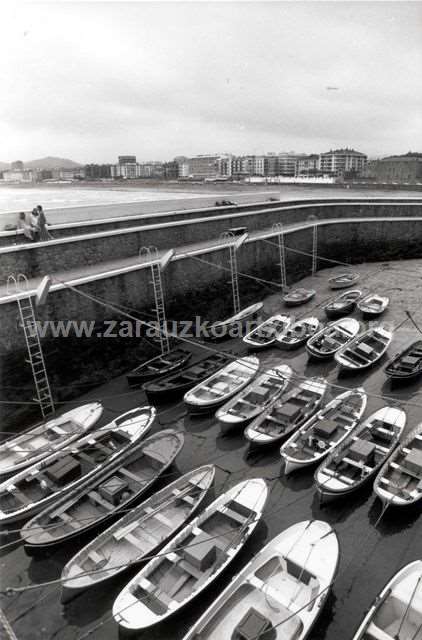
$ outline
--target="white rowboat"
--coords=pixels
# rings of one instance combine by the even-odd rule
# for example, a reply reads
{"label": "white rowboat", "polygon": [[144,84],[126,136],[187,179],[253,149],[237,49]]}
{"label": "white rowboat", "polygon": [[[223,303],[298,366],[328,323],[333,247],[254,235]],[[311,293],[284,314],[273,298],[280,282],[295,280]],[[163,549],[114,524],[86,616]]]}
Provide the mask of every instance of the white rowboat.
{"label": "white rowboat", "polygon": [[267,499],[268,489],[264,479],[252,479],[242,482],[220,496],[165,546],[160,555],[149,562],[126,586],[117,597],[113,606],[113,616],[120,626],[133,630],[145,629],[165,620],[188,604],[218,577],[240,550],[257,526]]}
{"label": "white rowboat", "polygon": [[275,537],[255,556],[211,605],[182,640],[221,640],[240,639],[303,640],[307,638],[326,600],[337,569],[339,556],[339,545],[337,537],[331,526],[322,521],[305,521],[293,525]]}

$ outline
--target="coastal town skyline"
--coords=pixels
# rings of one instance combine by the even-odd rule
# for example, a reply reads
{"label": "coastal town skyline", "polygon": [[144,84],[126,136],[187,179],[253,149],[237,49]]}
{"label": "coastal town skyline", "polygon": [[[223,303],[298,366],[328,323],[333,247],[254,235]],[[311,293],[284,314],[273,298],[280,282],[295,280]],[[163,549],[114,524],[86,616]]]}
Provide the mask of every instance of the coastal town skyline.
{"label": "coastal town skyline", "polygon": [[259,155],[279,149],[313,154],[344,146],[362,150],[371,158],[413,151],[421,132],[422,90],[417,81],[422,59],[422,49],[419,34],[422,6],[412,2],[272,3],[105,3],[98,12],[98,3],[67,3],[45,4],[32,2],[5,9],[0,30],[2,88],[6,97],[0,108],[1,161],[42,157],[46,148],[51,155],[74,158],[79,162],[111,162],[117,151],[133,153],[144,160],[171,158],[181,153],[192,156],[215,151]]}

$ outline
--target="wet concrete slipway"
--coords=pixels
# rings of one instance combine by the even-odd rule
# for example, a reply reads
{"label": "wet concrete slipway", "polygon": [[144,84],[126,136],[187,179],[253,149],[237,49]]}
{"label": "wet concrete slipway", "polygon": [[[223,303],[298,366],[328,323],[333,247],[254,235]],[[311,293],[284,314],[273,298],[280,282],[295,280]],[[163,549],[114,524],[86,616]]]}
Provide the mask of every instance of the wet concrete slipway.
{"label": "wet concrete slipway", "polygon": [[[241,431],[224,435],[213,415],[196,420],[187,416],[182,403],[160,407],[154,431],[171,426],[185,432],[185,445],[176,463],[155,487],[161,487],[176,476],[204,463],[214,462],[218,465],[214,495],[244,478],[263,477],[268,479],[270,494],[261,523],[238,557],[218,581],[179,614],[146,632],[129,636],[147,640],[179,640],[204,610],[229,582],[232,576],[271,538],[294,523],[311,518],[323,518],[335,527],[340,541],[341,555],[338,574],[329,599],[310,637],[314,640],[350,640],[366,609],[389,578],[403,565],[422,556],[422,529],[421,506],[412,511],[388,510],[376,527],[382,507],[370,488],[350,498],[321,507],[314,489],[312,470],[284,478],[278,447],[252,455]],[[112,604],[119,591],[135,573],[134,567],[102,588],[95,588],[63,606],[60,601],[60,583],[42,584],[59,579],[62,567],[79,548],[93,537],[92,533],[75,542],[30,558],[20,545],[18,534],[11,534],[1,539],[2,544],[13,543],[1,549],[1,588],[40,585],[11,596],[2,595],[0,602],[19,640],[77,640],[87,637],[97,640],[113,640],[127,637],[127,632],[120,631],[111,616]],[[309,363],[304,349],[288,353],[272,349],[259,355],[264,368],[283,362],[288,363],[298,375],[324,375],[331,384],[349,388],[363,385],[370,397],[365,416],[390,402],[392,397],[407,410],[406,432],[422,420],[422,379],[404,387],[392,389],[384,373],[385,360],[366,373],[338,378],[335,363]],[[405,309],[410,311],[416,323],[422,328],[422,260],[381,264],[359,265],[355,268],[361,275],[361,287],[367,291],[376,291],[390,296],[391,304],[381,321],[397,328],[406,320]],[[124,376],[80,398],[81,403],[92,398],[103,399],[105,408],[102,423],[130,408],[147,403],[142,391],[129,392]],[[316,313],[323,320],[322,306],[332,295],[326,280],[339,268],[321,271],[313,278],[305,278],[300,284],[317,287],[317,297],[305,307],[297,307],[297,315]],[[403,345],[420,338],[420,334],[408,319],[396,332],[388,353],[393,356]],[[278,294],[265,299],[265,312],[271,314],[284,309]],[[238,340],[219,343],[216,348],[243,352]],[[339,393],[341,389],[331,386],[328,399]]]}

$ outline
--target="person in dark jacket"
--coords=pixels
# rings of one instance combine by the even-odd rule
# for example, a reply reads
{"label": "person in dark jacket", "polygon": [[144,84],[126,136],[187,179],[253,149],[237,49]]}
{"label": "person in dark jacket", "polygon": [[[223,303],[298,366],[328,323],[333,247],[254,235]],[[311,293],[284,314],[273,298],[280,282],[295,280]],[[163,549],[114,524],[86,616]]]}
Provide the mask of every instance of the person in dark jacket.
{"label": "person in dark jacket", "polygon": [[39,239],[40,241],[46,241],[52,238],[52,237],[47,228],[48,224],[45,214],[41,205],[38,205],[36,208],[38,212]]}

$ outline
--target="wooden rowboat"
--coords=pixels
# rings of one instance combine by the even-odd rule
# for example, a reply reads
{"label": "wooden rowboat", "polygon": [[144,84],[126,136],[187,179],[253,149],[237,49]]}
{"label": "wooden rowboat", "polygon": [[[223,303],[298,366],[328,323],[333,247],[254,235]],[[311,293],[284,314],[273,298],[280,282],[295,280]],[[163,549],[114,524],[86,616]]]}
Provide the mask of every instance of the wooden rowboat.
{"label": "wooden rowboat", "polygon": [[314,317],[306,317],[290,325],[288,329],[282,334],[276,338],[276,343],[278,347],[284,350],[293,350],[302,346],[318,331],[320,324],[318,318]]}
{"label": "wooden rowboat", "polygon": [[291,368],[286,365],[279,365],[257,376],[254,381],[237,394],[216,411],[216,418],[224,425],[228,427],[243,425],[263,412],[276,398],[280,397],[283,392],[286,388],[292,374]]}
{"label": "wooden rowboat", "polygon": [[66,492],[74,489],[103,471],[109,463],[110,464],[135,444],[147,433],[155,418],[156,412],[154,408],[148,406],[127,411],[107,425],[85,436],[64,451],[57,452],[22,471],[0,484],[0,524],[28,517],[43,509]]}
{"label": "wooden rowboat", "polygon": [[392,332],[381,326],[367,330],[358,336],[344,347],[335,353],[335,358],[340,367],[347,370],[354,370],[354,371],[366,369],[374,364],[383,356],[391,342],[393,336]]}
{"label": "wooden rowboat", "polygon": [[309,338],[306,344],[306,349],[310,357],[321,360],[328,359],[334,356],[337,351],[351,342],[359,332],[360,328],[359,322],[352,318],[344,318],[331,323],[319,331]]}
{"label": "wooden rowboat", "polygon": [[129,583],[121,592],[116,599],[113,606],[113,616],[120,626],[134,630],[145,629],[165,620],[188,604],[216,579],[238,553],[257,526],[267,499],[268,489],[264,479],[251,479],[242,482],[220,496],[165,546],[158,557],[151,560]]}
{"label": "wooden rowboat", "polygon": [[94,479],[55,502],[26,523],[22,529],[21,534],[26,547],[45,547],[63,543],[106,521],[115,515],[120,513],[145,493],[174,460],[184,445],[184,436],[170,429],[161,431],[149,437],[122,455],[100,475],[96,475]]}
{"label": "wooden rowboat", "polygon": [[346,272],[330,278],[329,278],[328,282],[331,289],[341,289],[349,287],[354,285],[358,281],[360,277],[358,273],[350,272]]}
{"label": "wooden rowboat", "polygon": [[252,350],[257,350],[274,346],[276,339],[284,333],[291,323],[290,317],[278,314],[271,317],[266,320],[255,329],[243,337],[243,342]]}
{"label": "wooden rowboat", "polygon": [[313,416],[281,446],[280,453],[285,463],[284,470],[285,476],[296,470],[298,470],[318,463],[323,459],[353,431],[364,413],[367,402],[367,396],[363,388],[344,392],[336,397]]}
{"label": "wooden rowboat", "polygon": [[182,395],[202,381],[208,378],[234,359],[229,354],[219,353],[214,353],[177,372],[156,380],[144,384],[142,388],[145,392],[150,402],[154,403],[167,402]]}
{"label": "wooden rowboat", "polygon": [[399,639],[406,640],[420,640],[422,625],[422,560],[416,560],[406,565],[395,574],[376,598],[354,636],[352,640],[395,640]]}
{"label": "wooden rowboat", "polygon": [[166,354],[158,356],[150,360],[139,365],[126,376],[129,386],[135,386],[140,385],[145,382],[169,374],[182,368],[186,365],[192,354],[186,349],[179,348],[173,350]]}
{"label": "wooden rowboat", "polygon": [[403,506],[410,505],[414,505],[422,499],[422,422],[409,434],[401,445],[386,462],[374,482],[374,490],[376,494],[383,501],[385,505]]}
{"label": "wooden rowboat", "polygon": [[357,303],[357,307],[362,313],[364,317],[376,317],[382,314],[385,310],[389,304],[389,298],[385,296],[380,296],[376,294],[369,294],[363,298]]}
{"label": "wooden rowboat", "polygon": [[385,370],[386,375],[396,382],[403,382],[414,379],[422,374],[422,341],[418,340],[407,347],[400,353],[398,354],[386,365]]}
{"label": "wooden rowboat", "polygon": [[333,319],[339,318],[347,315],[353,312],[359,299],[361,298],[362,292],[356,288],[345,292],[341,294],[324,306],[324,310],[328,318]]}
{"label": "wooden rowboat", "polygon": [[62,602],[65,602],[85,589],[102,583],[119,574],[154,553],[156,549],[178,531],[200,505],[214,479],[215,467],[210,464],[189,472],[176,480],[133,509],[112,525],[72,557],[62,570]]}
{"label": "wooden rowboat", "polygon": [[[255,321],[263,306],[263,302],[259,302],[241,310],[241,311],[222,321],[215,322],[208,328],[208,339],[213,340],[220,340],[227,339],[231,337],[240,337],[242,332],[245,327],[245,323]],[[230,335],[234,333],[237,335]]]}
{"label": "wooden rowboat", "polygon": [[279,399],[272,403],[269,408],[254,420],[245,430],[244,435],[253,445],[263,445],[272,444],[288,437],[291,433],[302,425],[318,410],[326,391],[327,381],[321,378],[311,378],[299,382]]}
{"label": "wooden rowboat", "polygon": [[397,445],[406,423],[406,415],[404,411],[393,407],[384,407],[374,413],[348,435],[342,444],[336,447],[316,471],[315,478],[318,494],[326,501],[346,496],[372,481],[375,476]]}
{"label": "wooden rowboat", "polygon": [[59,416],[55,416],[33,427],[14,437],[0,443],[0,475],[13,474],[28,466],[33,464],[57,451],[66,447],[71,443],[84,435],[98,420],[102,416],[103,408],[100,403],[94,402],[73,409]]}
{"label": "wooden rowboat", "polygon": [[312,289],[298,288],[293,290],[282,296],[282,299],[286,306],[297,306],[309,302],[316,294],[316,290]]}
{"label": "wooden rowboat", "polygon": [[314,520],[294,524],[271,540],[233,579],[229,585],[211,605],[182,640],[259,640],[303,640],[307,638],[327,598],[338,567],[339,545],[335,532],[326,522]]}
{"label": "wooden rowboat", "polygon": [[215,410],[219,406],[223,404],[247,385],[255,376],[258,370],[259,364],[259,359],[253,356],[248,356],[231,362],[221,369],[186,393],[184,397],[184,401],[191,413],[201,413]]}

